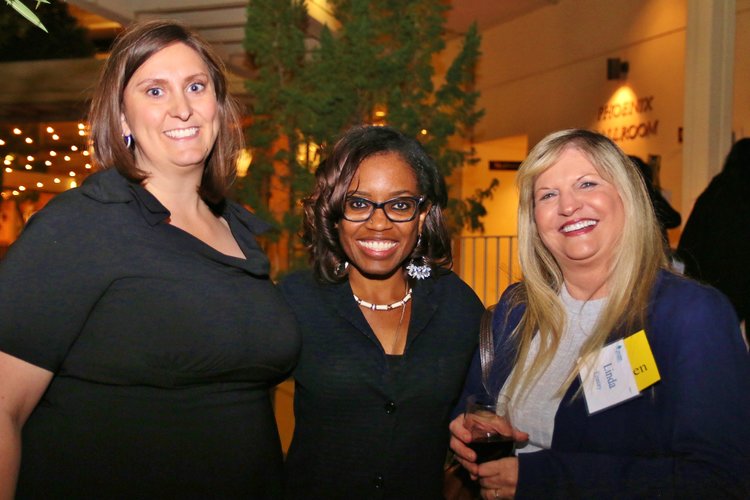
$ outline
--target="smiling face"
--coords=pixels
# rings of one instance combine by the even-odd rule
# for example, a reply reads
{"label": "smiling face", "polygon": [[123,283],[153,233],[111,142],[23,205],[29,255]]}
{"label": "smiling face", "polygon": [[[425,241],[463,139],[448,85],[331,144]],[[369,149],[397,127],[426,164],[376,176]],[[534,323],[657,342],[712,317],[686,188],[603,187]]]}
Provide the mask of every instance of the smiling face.
{"label": "smiling face", "polygon": [[208,67],[195,50],[182,43],[175,43],[155,53],[135,71],[124,90],[123,99],[122,128],[125,135],[132,135],[135,141],[135,154],[137,167],[152,174],[164,168],[202,168],[216,140],[219,127],[218,104]]}
{"label": "smiling face", "polygon": [[[427,212],[423,210],[410,222],[392,223],[385,215],[382,209],[377,209],[366,222],[353,222],[343,219],[338,223],[339,241],[351,265],[349,272],[373,278],[386,278],[391,276],[410,255],[415,245]],[[360,163],[347,192],[347,196],[356,196],[378,203],[402,196],[420,197],[416,176],[411,168],[397,153],[383,153],[368,157]]]}
{"label": "smiling face", "polygon": [[539,235],[543,243],[558,263],[566,279],[576,271],[597,271],[606,276],[609,271],[619,238],[624,228],[625,212],[622,200],[614,185],[602,177],[592,163],[575,147],[567,147],[555,163],[536,178],[534,185],[534,217]]}

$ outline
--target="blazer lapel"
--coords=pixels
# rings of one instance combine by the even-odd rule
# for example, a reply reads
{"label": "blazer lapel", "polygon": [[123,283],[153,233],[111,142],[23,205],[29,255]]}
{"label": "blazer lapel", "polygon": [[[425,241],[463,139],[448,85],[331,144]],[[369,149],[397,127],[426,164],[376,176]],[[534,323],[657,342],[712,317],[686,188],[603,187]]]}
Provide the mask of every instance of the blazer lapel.
{"label": "blazer lapel", "polygon": [[409,326],[405,355],[409,347],[420,334],[425,330],[427,325],[437,311],[438,305],[433,295],[435,286],[434,279],[428,279],[426,280],[416,281],[413,287],[413,292],[411,318]]}
{"label": "blazer lapel", "polygon": [[349,282],[345,282],[335,285],[326,288],[329,295],[329,299],[339,316],[343,318],[355,327],[359,331],[380,347],[380,343],[366,320],[359,307],[354,300]]}
{"label": "blazer lapel", "polygon": [[[413,287],[411,319],[409,324],[406,351],[414,340],[422,333],[436,312],[438,307],[432,296],[435,286],[433,278],[416,282]],[[331,303],[339,315],[351,324],[359,331],[377,345],[382,348],[381,344],[370,327],[360,309],[353,300],[350,284],[346,281],[326,288]]]}

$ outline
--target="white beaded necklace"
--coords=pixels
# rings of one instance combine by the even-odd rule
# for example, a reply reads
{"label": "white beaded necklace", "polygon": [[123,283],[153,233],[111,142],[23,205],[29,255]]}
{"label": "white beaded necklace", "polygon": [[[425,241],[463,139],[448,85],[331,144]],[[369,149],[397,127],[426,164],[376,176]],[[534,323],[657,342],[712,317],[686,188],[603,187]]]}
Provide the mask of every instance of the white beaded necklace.
{"label": "white beaded necklace", "polygon": [[412,288],[409,288],[406,294],[402,299],[391,304],[374,304],[361,299],[357,295],[352,292],[355,302],[361,307],[375,311],[389,311],[397,308],[402,307],[411,299],[412,295]]}

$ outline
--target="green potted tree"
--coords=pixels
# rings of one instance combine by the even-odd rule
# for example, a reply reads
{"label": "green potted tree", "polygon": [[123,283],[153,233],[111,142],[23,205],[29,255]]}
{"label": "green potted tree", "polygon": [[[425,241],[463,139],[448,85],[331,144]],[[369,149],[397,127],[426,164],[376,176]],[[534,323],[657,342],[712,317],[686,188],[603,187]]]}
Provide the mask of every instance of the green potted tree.
{"label": "green potted tree", "polygon": [[[237,181],[235,195],[277,226],[269,251],[276,256],[279,270],[300,266],[305,257],[296,234],[300,226],[300,199],[310,190],[322,148],[327,147],[345,128],[362,123],[386,123],[419,139],[447,178],[456,168],[475,162],[473,148],[459,146],[470,142],[472,128],[484,113],[476,108],[478,93],[474,88],[475,68],[480,52],[480,38],[475,25],[464,35],[462,48],[442,75],[437,74],[435,58],[445,47],[445,15],[450,6],[443,0],[329,0],[333,29],[327,25],[313,25],[304,0],[250,0],[248,4],[245,46],[256,73],[246,84],[252,99],[247,137],[252,153],[252,162],[246,176]],[[481,201],[492,193],[493,184],[467,200],[451,199],[449,212],[452,228],[457,229],[465,225],[479,230],[484,210]]]}

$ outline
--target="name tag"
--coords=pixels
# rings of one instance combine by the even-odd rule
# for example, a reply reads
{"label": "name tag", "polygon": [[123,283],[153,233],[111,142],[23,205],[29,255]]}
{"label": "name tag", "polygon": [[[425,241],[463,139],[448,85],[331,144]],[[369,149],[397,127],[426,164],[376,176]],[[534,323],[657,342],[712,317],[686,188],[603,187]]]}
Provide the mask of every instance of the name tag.
{"label": "name tag", "polygon": [[602,348],[599,352],[590,354],[583,360],[579,374],[589,414],[593,414],[631,399],[637,397],[643,389],[657,382],[660,378],[659,373],[644,331],[642,330],[635,334],[607,345]]}
{"label": "name tag", "polygon": [[624,339],[624,343],[627,350],[629,359],[631,364],[638,388],[641,391],[660,380],[660,375],[644,330],[640,331]]}

